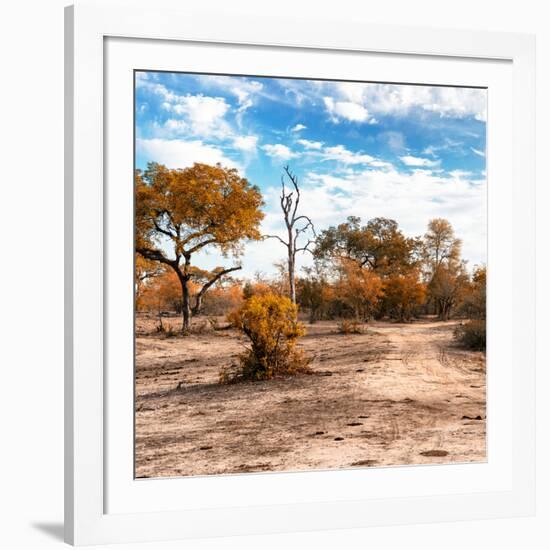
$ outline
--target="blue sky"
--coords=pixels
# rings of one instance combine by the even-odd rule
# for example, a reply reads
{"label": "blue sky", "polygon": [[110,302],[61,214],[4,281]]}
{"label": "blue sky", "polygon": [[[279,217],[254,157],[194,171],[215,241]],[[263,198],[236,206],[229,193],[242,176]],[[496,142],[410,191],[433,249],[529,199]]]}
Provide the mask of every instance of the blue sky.
{"label": "blue sky", "polygon": [[[313,218],[317,231],[341,222],[351,214],[366,220],[380,216],[394,218],[406,234],[411,236],[422,235],[430,218],[441,217],[449,219],[463,243],[463,254],[470,266],[486,262],[486,90],[463,88],[304,80],[257,77],[238,77],[173,73],[137,72],[136,80],[136,165],[143,169],[150,160],[178,169],[200,162],[235,167],[264,193],[266,204],[262,232],[282,235],[283,229],[278,200],[282,167],[288,163],[301,182],[303,212]],[[247,244],[242,259],[243,275],[252,276],[258,271],[268,274],[274,273],[273,263],[285,257],[284,249],[277,240]],[[212,250],[196,260],[205,268],[231,264]],[[311,260],[306,253],[299,259],[299,265],[307,265]]]}

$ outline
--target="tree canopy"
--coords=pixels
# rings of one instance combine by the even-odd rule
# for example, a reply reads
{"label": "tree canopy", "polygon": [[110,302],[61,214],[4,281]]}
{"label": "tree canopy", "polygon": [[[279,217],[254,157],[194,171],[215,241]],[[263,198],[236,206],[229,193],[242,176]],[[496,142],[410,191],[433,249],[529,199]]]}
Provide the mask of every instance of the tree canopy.
{"label": "tree canopy", "polygon": [[360,267],[374,271],[382,275],[405,272],[413,268],[417,260],[417,250],[419,243],[417,239],[405,237],[395,221],[387,218],[378,217],[368,221],[366,225],[361,225],[360,217],[350,216],[345,223],[336,226],[332,226],[321,232],[316,241],[315,256],[321,259],[334,259],[338,257],[343,257],[356,261]]}

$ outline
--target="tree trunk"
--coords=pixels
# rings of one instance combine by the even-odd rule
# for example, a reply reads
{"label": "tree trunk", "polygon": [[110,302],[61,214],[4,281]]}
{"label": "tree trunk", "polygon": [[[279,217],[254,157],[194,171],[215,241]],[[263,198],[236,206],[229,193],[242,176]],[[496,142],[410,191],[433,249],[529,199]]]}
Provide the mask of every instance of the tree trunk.
{"label": "tree trunk", "polygon": [[192,309],[192,314],[195,315],[199,315],[201,311],[202,307],[202,301],[204,293],[199,292],[196,296],[195,300],[195,304]]}
{"label": "tree trunk", "polygon": [[295,271],[294,258],[292,258],[292,261],[289,257],[289,278],[290,298],[291,300],[295,305],[296,301],[296,296],[295,275]]}
{"label": "tree trunk", "polygon": [[188,332],[190,328],[191,313],[190,302],[190,296],[188,284],[188,277],[179,273],[178,272],[178,276],[182,289],[182,335]]}
{"label": "tree trunk", "polygon": [[288,258],[288,264],[289,286],[289,292],[291,301],[295,304],[296,302],[295,273],[295,252],[292,239],[292,232],[289,228],[289,237]]}

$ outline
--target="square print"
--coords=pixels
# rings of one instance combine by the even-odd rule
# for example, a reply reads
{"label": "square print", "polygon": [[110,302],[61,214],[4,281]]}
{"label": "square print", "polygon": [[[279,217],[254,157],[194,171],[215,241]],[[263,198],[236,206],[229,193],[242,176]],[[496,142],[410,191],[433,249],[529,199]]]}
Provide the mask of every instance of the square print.
{"label": "square print", "polygon": [[148,478],[486,461],[486,132],[487,92],[481,88],[135,71],[135,478]]}

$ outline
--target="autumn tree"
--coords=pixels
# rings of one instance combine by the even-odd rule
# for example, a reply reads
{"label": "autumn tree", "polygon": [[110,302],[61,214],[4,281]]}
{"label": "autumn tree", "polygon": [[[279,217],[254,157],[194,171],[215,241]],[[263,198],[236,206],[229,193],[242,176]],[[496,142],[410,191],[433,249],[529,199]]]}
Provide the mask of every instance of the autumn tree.
{"label": "autumn tree", "polygon": [[186,169],[169,169],[157,163],[150,163],[144,172],[138,170],[135,177],[136,197],[136,252],[148,260],[158,262],[172,269],[175,273],[181,286],[182,302],[182,332],[189,330],[191,317],[190,282],[195,278],[202,278],[195,305],[196,310],[200,309],[200,301],[208,289],[217,281],[229,273],[241,269],[240,265],[217,268],[204,278],[205,271],[198,277],[192,261],[195,255],[208,247],[216,249],[225,256],[238,257],[242,251],[242,242],[246,239],[260,240],[259,225],[263,215],[260,209],[263,203],[259,189],[240,176],[237,170],[197,163]]}
{"label": "autumn tree", "polygon": [[423,261],[429,299],[435,306],[438,317],[443,320],[449,320],[452,311],[459,303],[463,296],[468,284],[468,276],[464,262],[460,260],[462,240],[456,238],[453,227],[448,220],[440,218],[430,220],[427,231],[423,239]]}
{"label": "autumn tree", "polygon": [[473,274],[461,307],[461,313],[466,314],[470,319],[467,323],[458,325],[455,330],[455,337],[461,345],[467,348],[481,351],[485,351],[486,347],[486,266],[477,266],[474,270]]}
{"label": "autumn tree", "polygon": [[314,255],[320,259],[336,259],[343,257],[353,260],[362,268],[377,272],[381,276],[408,271],[416,265],[419,243],[417,239],[407,238],[398,227],[397,221],[385,218],[375,218],[362,225],[360,217],[350,216],[345,223],[323,230],[317,238]]}
{"label": "autumn tree", "polygon": [[460,308],[460,313],[470,318],[477,319],[486,319],[486,267],[484,266],[476,266],[471,276],[471,280],[464,294],[463,302]]}
{"label": "autumn tree", "polygon": [[158,317],[159,328],[163,329],[162,315],[164,311],[170,310],[179,311],[181,307],[181,288],[176,274],[171,270],[166,270],[152,278],[147,280],[144,284],[141,292],[140,299],[137,305],[139,309],[155,312]]}
{"label": "autumn tree", "polygon": [[438,317],[442,320],[449,320],[453,310],[461,301],[467,288],[468,282],[468,275],[466,271],[464,262],[460,262],[456,265],[452,264],[443,264],[439,265],[432,276],[427,286],[428,291],[430,298],[434,301]]}
{"label": "autumn tree", "polygon": [[297,299],[299,304],[304,307],[309,309],[309,322],[312,324],[316,322],[327,308],[333,298],[333,290],[324,271],[320,267],[319,262],[315,262],[314,267],[303,267],[304,276],[299,278],[297,282]]}
{"label": "autumn tree", "polygon": [[[296,255],[299,252],[306,252],[314,242],[313,239],[307,238],[305,244],[300,244],[300,238],[307,235],[309,231],[314,237],[315,233],[314,226],[310,218],[306,215],[298,213],[298,208],[300,203],[301,195],[297,176],[291,172],[288,166],[284,166],[284,173],[281,177],[281,188],[280,203],[286,230],[286,237],[282,238],[277,235],[265,235],[264,238],[273,238],[279,240],[286,248],[287,255],[289,290],[289,295],[292,302],[296,304],[296,284],[295,277]],[[291,187],[287,188],[285,181],[285,174],[291,183]]]}
{"label": "autumn tree", "polygon": [[415,270],[405,275],[401,274],[390,275],[384,282],[383,285],[384,296],[383,301],[385,310],[390,316],[403,322],[410,321],[414,314],[416,309],[424,302],[426,294],[425,286],[420,282],[418,274]]}
{"label": "autumn tree", "polygon": [[458,266],[460,258],[462,244],[460,239],[456,238],[452,226],[448,220],[440,218],[436,218],[429,222],[427,231],[423,239],[423,258],[429,272],[433,275],[441,265],[454,266]]}
{"label": "autumn tree", "polygon": [[339,261],[339,277],[334,286],[334,293],[336,298],[340,300],[353,310],[356,320],[362,322],[370,319],[379,301],[383,294],[383,287],[381,278],[373,271],[364,269],[354,261],[343,257]]}
{"label": "autumn tree", "polygon": [[136,306],[139,307],[145,284],[153,278],[164,273],[164,266],[156,262],[148,260],[140,255],[137,255],[135,259],[135,267],[134,271],[135,285],[135,294]]}

